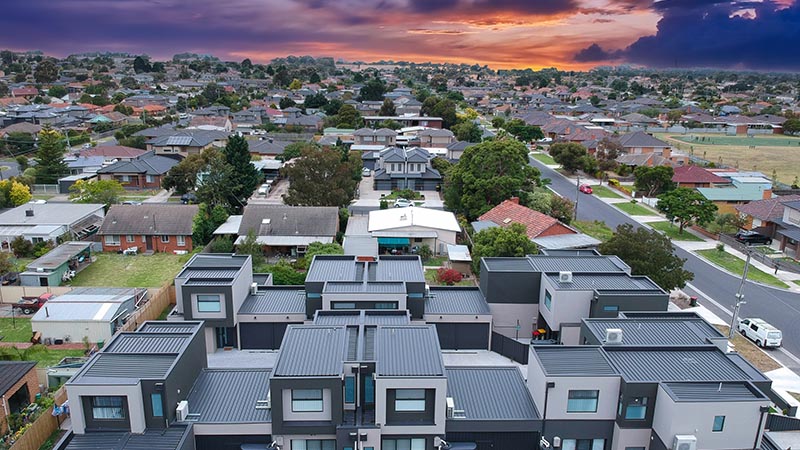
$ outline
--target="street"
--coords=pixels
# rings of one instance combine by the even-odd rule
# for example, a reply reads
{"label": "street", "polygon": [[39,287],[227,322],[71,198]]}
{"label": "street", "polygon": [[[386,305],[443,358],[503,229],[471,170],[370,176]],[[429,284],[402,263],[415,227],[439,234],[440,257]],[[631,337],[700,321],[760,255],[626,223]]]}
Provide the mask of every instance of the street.
{"label": "street", "polygon": [[[749,317],[760,317],[783,331],[783,348],[766,351],[796,373],[800,373],[800,341],[800,295],[780,289],[765,286],[747,281],[743,291],[745,303],[740,310],[740,318]],[[726,321],[731,319],[740,279],[721,270],[697,256],[683,249],[675,247],[676,254],[680,257],[686,259],[685,269],[695,273],[695,279],[683,290],[689,294],[698,296],[702,304]],[[600,220],[614,230],[620,224],[629,223],[637,227],[641,225],[612,206],[593,196],[581,193],[578,202],[577,220]],[[553,181],[550,186],[556,193],[575,201],[577,192],[576,185],[556,171],[531,158],[531,165],[539,169],[543,178],[549,178]]]}

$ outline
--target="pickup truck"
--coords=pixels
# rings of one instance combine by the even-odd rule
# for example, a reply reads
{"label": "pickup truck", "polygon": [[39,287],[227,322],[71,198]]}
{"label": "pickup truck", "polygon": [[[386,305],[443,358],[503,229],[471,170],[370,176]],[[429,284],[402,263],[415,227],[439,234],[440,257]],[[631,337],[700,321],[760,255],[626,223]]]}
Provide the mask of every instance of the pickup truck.
{"label": "pickup truck", "polygon": [[45,293],[38,296],[23,296],[16,304],[11,305],[15,309],[20,309],[23,314],[32,314],[37,311],[50,299],[54,296],[52,293]]}

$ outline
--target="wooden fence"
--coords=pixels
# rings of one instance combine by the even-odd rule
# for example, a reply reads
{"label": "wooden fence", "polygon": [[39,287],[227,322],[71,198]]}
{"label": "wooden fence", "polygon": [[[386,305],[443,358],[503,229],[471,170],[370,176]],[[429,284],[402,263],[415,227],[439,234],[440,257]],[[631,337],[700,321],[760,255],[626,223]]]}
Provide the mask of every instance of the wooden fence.
{"label": "wooden fence", "polygon": [[142,323],[149,320],[153,320],[157,319],[165,308],[170,305],[175,303],[175,290],[173,285],[169,284],[164,286],[153,294],[152,296],[143,306],[133,313],[126,323],[118,330],[123,331],[133,331]]}
{"label": "wooden fence", "polygon": [[[53,407],[50,407],[39,416],[25,432],[10,448],[10,450],[38,450],[41,446],[58,427],[63,418],[55,417],[52,414]],[[60,405],[67,400],[66,390],[62,386],[54,395],[55,403]]]}

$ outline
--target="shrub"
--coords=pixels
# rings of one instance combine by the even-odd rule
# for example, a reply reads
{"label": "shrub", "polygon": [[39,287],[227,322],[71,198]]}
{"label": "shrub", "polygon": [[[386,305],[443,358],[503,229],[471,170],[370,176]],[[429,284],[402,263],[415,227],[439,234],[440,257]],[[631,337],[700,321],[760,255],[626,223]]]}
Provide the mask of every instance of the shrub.
{"label": "shrub", "polygon": [[437,272],[436,278],[438,282],[451,286],[463,280],[461,273],[453,269],[439,268]]}
{"label": "shrub", "polygon": [[421,246],[420,247],[417,254],[418,254],[423,261],[427,261],[431,259],[433,255],[433,253],[430,247],[426,244],[425,244]]}
{"label": "shrub", "polygon": [[219,237],[212,242],[210,249],[212,253],[234,253],[234,246],[233,242],[231,238],[226,236],[222,236],[224,237]]}
{"label": "shrub", "polygon": [[382,200],[384,199],[380,200],[380,208],[381,210],[388,209],[389,205],[387,200]]}
{"label": "shrub", "polygon": [[724,252],[725,250],[725,244],[720,242],[716,246],[716,250],[720,252]]}
{"label": "shrub", "polygon": [[620,185],[620,183],[618,179],[612,178],[608,180],[608,184],[614,187],[619,187]]}
{"label": "shrub", "polygon": [[17,258],[24,257],[29,257],[33,255],[34,249],[33,243],[25,239],[21,236],[17,236],[11,243],[11,247],[14,254]]}

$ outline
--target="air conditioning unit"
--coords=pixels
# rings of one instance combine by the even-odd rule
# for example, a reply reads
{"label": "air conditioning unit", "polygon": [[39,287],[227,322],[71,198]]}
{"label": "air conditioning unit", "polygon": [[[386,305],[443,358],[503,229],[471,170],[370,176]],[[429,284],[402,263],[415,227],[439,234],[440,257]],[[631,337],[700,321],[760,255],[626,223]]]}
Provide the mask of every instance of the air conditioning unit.
{"label": "air conditioning unit", "polygon": [[184,400],[178,403],[176,410],[176,421],[186,421],[189,413],[188,402]]}
{"label": "air conditioning unit", "polygon": [[614,328],[612,329],[606,329],[605,344],[621,344],[623,339],[623,330],[618,328]]}
{"label": "air conditioning unit", "polygon": [[673,441],[672,450],[696,450],[697,444],[697,440],[696,436],[692,435],[676,435]]}
{"label": "air conditioning unit", "polygon": [[573,277],[572,272],[561,271],[563,272],[559,272],[559,282],[562,283],[572,283],[573,279]]}
{"label": "air conditioning unit", "polygon": [[252,295],[256,295],[258,290],[258,283],[254,282],[252,284],[251,282],[250,292]]}
{"label": "air conditioning unit", "polygon": [[451,397],[447,397],[446,400],[446,418],[453,418],[455,406],[454,405],[454,399]]}

